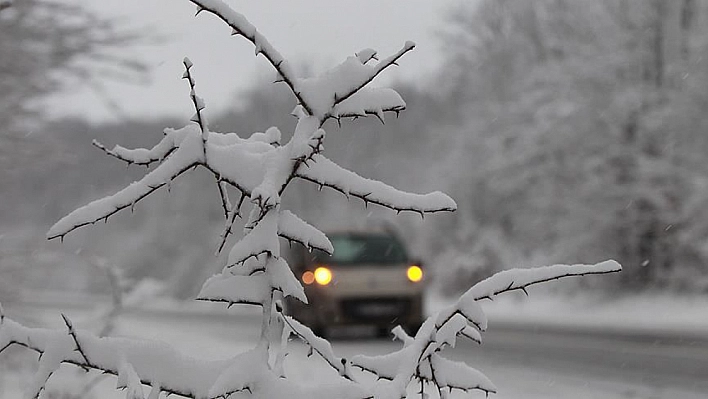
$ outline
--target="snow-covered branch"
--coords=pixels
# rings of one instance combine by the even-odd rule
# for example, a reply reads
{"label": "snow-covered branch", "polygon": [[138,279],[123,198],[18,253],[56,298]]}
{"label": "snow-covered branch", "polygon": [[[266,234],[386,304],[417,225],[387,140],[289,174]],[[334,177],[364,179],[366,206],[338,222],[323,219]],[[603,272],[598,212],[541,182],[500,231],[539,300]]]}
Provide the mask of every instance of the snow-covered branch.
{"label": "snow-covered branch", "polygon": [[202,134],[203,151],[205,151],[207,141],[209,134],[207,123],[202,111],[204,110],[205,106],[203,99],[196,94],[195,88],[196,84],[191,72],[193,64],[188,58],[184,58],[183,63],[185,70],[183,78],[188,81],[190,88],[190,98],[195,109],[195,114],[190,120],[198,125]]}
{"label": "snow-covered branch", "polygon": [[[215,177],[226,222],[220,238],[219,251],[224,247],[247,198],[251,205],[243,236],[231,246],[225,267],[203,284],[197,300],[261,306],[261,337],[254,348],[225,361],[206,361],[187,357],[162,344],[121,338],[98,338],[76,329],[65,316],[66,331],[27,328],[5,317],[0,305],[0,352],[13,345],[28,347],[41,355],[37,373],[30,387],[37,398],[50,376],[64,363],[117,376],[119,387],[126,388],[128,399],[144,399],[143,385],[151,386],[149,399],[157,399],[161,392],[199,399],[228,398],[235,394],[272,398],[335,397],[345,399],[404,399],[410,384],[420,383],[422,396],[425,384],[433,384],[442,398],[446,390],[497,392],[493,383],[480,371],[442,356],[444,349],[455,346],[459,336],[480,343],[488,322],[480,302],[508,291],[525,290],[528,286],[565,277],[618,272],[621,268],[614,260],[592,265],[563,265],[501,272],[471,287],[459,300],[427,319],[413,337],[399,327],[392,332],[404,345],[400,350],[378,356],[356,356],[349,360],[336,356],[328,341],[316,336],[310,328],[283,313],[282,301],[286,296],[308,303],[304,288],[280,253],[281,238],[331,255],[335,249],[325,234],[283,207],[281,197],[296,177],[356,198],[400,212],[409,211],[419,214],[454,211],[458,205],[447,195],[437,191],[425,194],[407,193],[378,181],[367,179],[343,168],[320,154],[326,134],[323,125],[326,120],[374,115],[384,122],[384,112],[401,112],[407,105],[394,89],[366,87],[375,78],[416,46],[408,41],[398,52],[379,61],[374,50],[364,49],[318,77],[298,79],[285,59],[249,21],[220,0],[191,0],[199,9],[216,15],[255,46],[256,55],[263,54],[294,93],[299,103],[294,112],[299,121],[288,141],[281,145],[282,133],[275,127],[244,138],[235,133],[209,132],[205,117],[203,100],[196,95],[191,61],[183,60],[195,114],[188,125],[180,129],[166,129],[163,139],[151,149],[127,149],[116,145],[111,151],[97,141],[93,144],[107,154],[129,164],[158,165],[139,180],[116,193],[78,208],[57,222],[47,233],[49,239],[61,237],[80,227],[97,222],[133,205],[190,169],[202,166]],[[286,375],[283,366],[289,337],[294,334],[339,374],[332,384],[302,386]],[[359,382],[352,371],[355,366],[379,378],[374,384]],[[237,190],[241,197],[235,205],[229,198],[229,189]]]}
{"label": "snow-covered branch", "polygon": [[453,211],[458,207],[449,196],[440,192],[434,192],[422,195],[403,192],[381,182],[364,178],[350,171],[343,168],[321,155],[315,155],[310,163],[302,165],[297,172],[297,177],[317,184],[321,187],[327,187],[337,190],[345,195],[360,198],[367,205],[371,203],[379,205],[398,211],[412,211],[420,214],[447,211]]}
{"label": "snow-covered branch", "polygon": [[496,296],[508,291],[521,290],[527,294],[526,289],[528,286],[567,277],[600,274],[605,274],[618,272],[622,270],[621,265],[615,261],[609,260],[593,265],[578,264],[576,265],[557,265],[526,269],[511,269],[500,272],[476,284],[462,296],[461,301],[467,298],[472,298],[476,301],[483,299],[492,299]]}
{"label": "snow-covered branch", "polygon": [[252,24],[241,14],[235,11],[222,1],[218,0],[189,0],[198,7],[197,14],[203,11],[209,12],[215,15],[232,28],[232,35],[241,35],[252,43],[255,47],[255,55],[262,54],[276,70],[280,76],[283,82],[287,84],[295,95],[300,105],[311,115],[313,115],[313,111],[311,107],[302,96],[297,86],[297,80],[294,72],[288,62]]}
{"label": "snow-covered branch", "polygon": [[[415,44],[411,41],[407,41],[401,49],[396,53],[380,61],[375,67],[371,67],[367,74],[357,76],[358,73],[351,73],[351,71],[345,71],[350,79],[344,80],[351,86],[343,90],[334,92],[334,102],[332,108],[345,101],[357,93],[388,67],[393,65],[397,65],[397,61],[404,55],[415,48]],[[370,91],[368,95],[369,99],[377,98],[380,92]],[[362,62],[358,57],[354,57],[359,61],[362,66],[367,66],[366,62]],[[369,106],[373,105],[370,101]],[[358,76],[355,79],[351,77]]]}
{"label": "snow-covered branch", "polygon": [[148,166],[155,162],[160,162],[170,155],[176,148],[173,139],[170,135],[166,135],[156,146],[151,149],[146,149],[142,148],[130,150],[118,145],[111,150],[107,148],[97,140],[93,140],[92,144],[107,154],[127,163],[132,164]]}
{"label": "snow-covered branch", "polygon": [[455,347],[458,336],[463,336],[481,344],[481,333],[487,329],[487,318],[478,301],[496,296],[502,293],[514,290],[520,290],[531,285],[566,277],[619,272],[622,266],[612,260],[593,265],[557,265],[531,269],[514,269],[501,272],[473,286],[456,302],[428,318],[423,324],[414,337],[409,336],[399,326],[394,331],[395,336],[404,343],[403,348],[393,353],[377,356],[356,356],[351,359],[353,365],[373,374],[382,379],[377,388],[377,398],[396,398],[403,397],[409,382],[415,380],[433,383],[440,392],[444,389],[481,390],[487,393],[496,392],[496,387],[483,373],[460,362],[454,362],[444,358],[441,354],[446,347]]}
{"label": "snow-covered branch", "polygon": [[336,356],[330,344],[327,340],[317,336],[311,329],[293,318],[282,313],[281,309],[278,314],[291,331],[309,347],[311,351],[316,353],[343,377],[348,380],[355,381],[351,371],[351,363],[343,358]]}
{"label": "snow-covered branch", "polygon": [[256,55],[261,54],[269,61],[279,74],[278,80],[287,84],[307,114],[318,117],[321,123],[331,117],[338,118],[348,116],[358,116],[375,115],[382,119],[383,112],[388,111],[400,112],[406,105],[400,101],[391,102],[390,89],[385,92],[372,89],[362,96],[370,100],[365,107],[361,107],[361,100],[354,100],[347,106],[346,101],[359,92],[389,66],[396,65],[400,58],[414,48],[415,44],[409,41],[396,53],[382,60],[372,67],[366,63],[376,58],[376,52],[370,49],[363,50],[318,77],[306,79],[297,77],[287,61],[270,43],[244,16],[230,8],[227,4],[220,0],[189,0],[198,7],[197,15],[204,10],[214,14],[232,28],[232,34],[243,36],[254,45]]}
{"label": "snow-covered branch", "polygon": [[[57,330],[25,327],[3,316],[0,326],[0,352],[14,345],[26,347],[40,354],[39,367],[30,388],[30,397],[37,399],[47,380],[59,367],[62,363],[70,364],[86,369],[98,370],[118,377],[119,386],[129,387],[129,392],[140,393],[136,398],[142,398],[142,384],[152,386],[159,381],[160,391],[197,399],[207,398],[209,389],[219,374],[230,365],[230,361],[208,361],[187,357],[161,342],[122,338],[96,337],[86,332],[75,330],[65,317],[69,333]],[[161,367],[170,364],[179,367]]]}
{"label": "snow-covered branch", "polygon": [[134,206],[136,203],[194,166],[203,162],[203,156],[201,138],[201,133],[197,131],[198,135],[186,133],[174,153],[141,180],[132,184],[115,194],[92,202],[85,206],[78,209],[61,219],[51,228],[47,234],[48,239],[62,237],[74,229],[103,220],[107,220],[110,216],[123,209]]}

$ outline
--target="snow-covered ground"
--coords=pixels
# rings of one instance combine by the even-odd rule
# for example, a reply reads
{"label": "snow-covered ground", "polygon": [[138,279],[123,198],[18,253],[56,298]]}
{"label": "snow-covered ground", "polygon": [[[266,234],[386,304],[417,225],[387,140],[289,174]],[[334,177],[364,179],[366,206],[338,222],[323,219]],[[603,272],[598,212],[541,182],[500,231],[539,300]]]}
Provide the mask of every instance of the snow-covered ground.
{"label": "snow-covered ground", "polygon": [[[573,296],[560,296],[531,291],[529,297],[521,293],[503,296],[491,302],[484,302],[483,306],[490,319],[490,329],[497,325],[522,325],[531,328],[555,328],[619,334],[624,335],[637,335],[680,338],[698,338],[708,341],[708,296],[693,295],[689,296],[682,296],[667,294],[643,294],[615,297],[581,294]],[[446,300],[432,297],[430,304],[433,309]]]}
{"label": "snow-covered ground", "polygon": [[[494,334],[495,326],[523,325],[532,328],[555,328],[589,332],[604,331],[621,334],[662,334],[703,338],[701,345],[708,345],[708,298],[696,297],[689,298],[664,295],[603,299],[586,296],[560,299],[532,292],[530,298],[511,296],[484,305],[490,316],[489,336]],[[512,362],[471,349],[459,348],[459,355],[487,374],[501,390],[495,397],[500,399],[569,398],[579,399],[592,398],[615,399],[706,398],[692,387],[668,386],[639,383],[620,374],[583,373],[582,359],[573,367],[548,369],[540,362]],[[122,335],[132,335],[164,340],[197,357],[226,358],[251,346],[257,338],[259,325],[258,312],[255,307],[243,307],[227,314],[220,308],[192,302],[181,304],[162,300],[146,311],[131,313],[122,317],[118,332]],[[304,346],[295,344],[286,364],[288,372],[299,376],[304,384],[333,377],[332,370],[317,358],[306,358]],[[350,356],[359,353],[384,353],[397,349],[399,344],[382,340],[352,339],[334,341],[334,347],[339,355]],[[7,355],[1,355],[0,399],[20,397],[21,383],[17,371],[26,379],[31,375],[29,370],[7,363]],[[125,395],[115,391],[115,378],[107,377],[93,391],[99,398],[121,398]],[[61,326],[57,307],[35,307],[21,310]],[[89,314],[86,309],[63,309],[76,319],[75,324],[81,329],[81,317]],[[440,306],[446,302],[438,298],[430,298],[430,310]],[[62,379],[72,381],[73,368],[67,366]],[[473,393],[463,397],[482,398],[483,393]],[[21,308],[7,309],[10,315]],[[58,377],[54,383],[62,383]]]}

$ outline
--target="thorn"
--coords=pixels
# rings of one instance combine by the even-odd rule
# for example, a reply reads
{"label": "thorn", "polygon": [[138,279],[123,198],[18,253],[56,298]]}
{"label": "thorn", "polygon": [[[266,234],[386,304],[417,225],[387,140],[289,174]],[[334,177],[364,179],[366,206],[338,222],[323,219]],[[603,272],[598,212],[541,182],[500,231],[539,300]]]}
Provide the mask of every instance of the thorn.
{"label": "thorn", "polygon": [[199,15],[203,10],[204,12],[204,8],[200,7],[202,6],[197,6],[197,11],[196,9],[195,17]]}

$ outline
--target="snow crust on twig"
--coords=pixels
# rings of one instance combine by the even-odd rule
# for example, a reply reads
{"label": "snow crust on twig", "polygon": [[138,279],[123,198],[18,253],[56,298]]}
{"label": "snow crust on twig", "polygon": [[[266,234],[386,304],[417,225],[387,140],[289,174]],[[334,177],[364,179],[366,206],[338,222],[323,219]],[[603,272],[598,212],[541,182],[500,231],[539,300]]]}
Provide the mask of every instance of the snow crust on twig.
{"label": "snow crust on twig", "polygon": [[416,194],[404,192],[378,181],[364,178],[350,171],[343,168],[321,155],[314,155],[312,163],[301,166],[297,172],[298,177],[312,182],[321,186],[333,188],[347,196],[352,196],[362,199],[366,204],[372,203],[399,211],[410,211],[422,214],[446,211],[454,211],[458,205],[446,194],[437,191],[426,194]]}

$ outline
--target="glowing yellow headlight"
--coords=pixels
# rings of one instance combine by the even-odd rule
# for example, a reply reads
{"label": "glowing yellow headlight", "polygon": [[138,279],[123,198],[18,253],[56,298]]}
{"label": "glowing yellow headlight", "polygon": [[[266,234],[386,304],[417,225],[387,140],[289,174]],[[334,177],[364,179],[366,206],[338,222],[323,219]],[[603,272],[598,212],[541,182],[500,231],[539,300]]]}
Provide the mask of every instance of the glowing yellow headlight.
{"label": "glowing yellow headlight", "polygon": [[332,274],[330,270],[328,268],[324,267],[319,267],[315,270],[314,275],[314,277],[316,282],[321,285],[325,285],[329,284],[332,280]]}
{"label": "glowing yellow headlight", "polygon": [[411,265],[407,270],[407,278],[412,282],[417,282],[421,281],[423,277],[423,272],[422,270],[419,266],[415,265]]}

